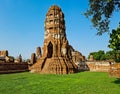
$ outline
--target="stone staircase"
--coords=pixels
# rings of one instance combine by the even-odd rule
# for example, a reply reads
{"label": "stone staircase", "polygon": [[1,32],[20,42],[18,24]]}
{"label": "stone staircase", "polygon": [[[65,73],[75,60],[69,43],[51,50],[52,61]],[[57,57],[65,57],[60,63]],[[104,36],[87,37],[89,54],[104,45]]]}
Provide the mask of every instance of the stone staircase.
{"label": "stone staircase", "polygon": [[76,65],[71,61],[68,59],[61,57],[55,57],[51,58],[44,58],[40,59],[33,65],[32,65],[30,69],[32,73],[36,73],[35,72],[37,73],[44,74],[68,74],[73,73],[77,70],[74,69],[76,69]]}
{"label": "stone staircase", "polygon": [[42,69],[44,65],[44,63],[46,59],[40,59],[28,69],[32,70],[30,71],[34,73],[35,72],[41,72]]}
{"label": "stone staircase", "polygon": [[47,70],[48,72],[48,68],[50,64],[51,60],[52,59],[47,58],[45,62],[47,62],[43,64],[45,65],[42,65],[42,69],[41,73],[46,73]]}

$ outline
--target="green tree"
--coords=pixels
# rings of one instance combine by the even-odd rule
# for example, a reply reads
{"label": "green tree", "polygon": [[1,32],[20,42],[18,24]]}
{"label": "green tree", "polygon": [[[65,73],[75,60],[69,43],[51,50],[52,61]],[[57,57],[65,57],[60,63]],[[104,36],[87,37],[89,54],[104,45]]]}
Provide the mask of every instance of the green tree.
{"label": "green tree", "polygon": [[104,58],[105,56],[105,52],[103,50],[99,50],[96,54],[96,60],[105,60],[105,58]]}
{"label": "green tree", "polygon": [[110,38],[108,47],[113,49],[115,56],[115,60],[116,62],[120,62],[120,23],[118,27],[116,30],[112,30],[111,35],[110,33]]}
{"label": "green tree", "polygon": [[94,27],[96,28],[98,32],[97,33],[98,35],[102,35],[104,32],[108,32],[109,31],[109,27],[110,19],[113,13],[113,12],[117,11],[117,13],[120,9],[120,0],[89,0],[89,6],[88,10],[84,13],[87,18],[90,18],[93,25],[93,27]]}
{"label": "green tree", "polygon": [[113,49],[114,50],[118,50],[116,51],[120,50],[120,23],[118,27],[115,31],[113,28],[112,33],[110,33],[110,38],[108,47]]}
{"label": "green tree", "polygon": [[102,56],[101,54],[100,60],[106,60],[106,56],[105,52]]}
{"label": "green tree", "polygon": [[93,55],[93,58],[96,60],[111,60],[114,61],[112,60],[116,61],[116,55],[118,57],[117,60],[119,60],[120,58],[119,56],[120,54],[116,53],[115,52],[114,50],[108,51],[106,53],[102,50],[100,50],[96,52],[91,52],[89,55],[88,59],[90,56],[91,55]]}
{"label": "green tree", "polygon": [[115,58],[115,54],[113,50],[109,51],[107,51],[106,54],[106,60],[114,60]]}
{"label": "green tree", "polygon": [[93,58],[96,60],[106,60],[105,53],[103,50],[99,50],[98,52],[93,52],[89,54],[90,55],[88,56],[93,55]]}

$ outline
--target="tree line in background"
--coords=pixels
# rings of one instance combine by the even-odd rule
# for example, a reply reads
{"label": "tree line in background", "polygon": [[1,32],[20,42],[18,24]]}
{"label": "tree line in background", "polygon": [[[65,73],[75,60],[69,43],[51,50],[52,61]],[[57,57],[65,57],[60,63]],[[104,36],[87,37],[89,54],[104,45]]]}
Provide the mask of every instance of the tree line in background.
{"label": "tree line in background", "polygon": [[105,52],[106,51],[100,50],[96,52],[91,52],[88,57],[89,60],[90,56],[91,55],[92,55],[95,61],[96,60],[100,60],[100,61],[104,60],[108,60],[118,62],[120,62],[120,57],[119,53],[117,57],[119,58],[116,58],[116,52],[113,50]]}

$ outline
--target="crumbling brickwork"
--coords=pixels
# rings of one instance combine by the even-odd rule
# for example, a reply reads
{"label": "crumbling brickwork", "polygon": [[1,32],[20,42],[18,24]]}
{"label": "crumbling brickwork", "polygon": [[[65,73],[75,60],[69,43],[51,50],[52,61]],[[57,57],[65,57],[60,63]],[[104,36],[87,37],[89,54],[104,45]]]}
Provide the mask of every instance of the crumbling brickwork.
{"label": "crumbling brickwork", "polygon": [[65,30],[66,30],[65,24],[64,15],[60,7],[54,5],[52,6],[51,6],[46,15],[45,23],[45,27],[44,44],[42,49],[42,53],[41,56],[37,61],[37,62],[30,67],[32,73],[33,72],[41,73],[52,74],[68,74],[72,73],[77,72],[77,67],[75,63],[73,62],[72,57],[72,49],[71,51],[69,43],[67,39]]}
{"label": "crumbling brickwork", "polygon": [[11,63],[13,62],[9,63],[1,63],[0,61],[0,75],[2,73],[6,73],[19,72],[28,71],[28,64],[23,62],[24,63]]}
{"label": "crumbling brickwork", "polygon": [[6,50],[4,51],[0,51],[0,56],[8,56],[8,51]]}
{"label": "crumbling brickwork", "polygon": [[109,72],[111,76],[114,76],[120,78],[120,63],[115,63],[117,64],[112,64],[110,68],[110,71]]}

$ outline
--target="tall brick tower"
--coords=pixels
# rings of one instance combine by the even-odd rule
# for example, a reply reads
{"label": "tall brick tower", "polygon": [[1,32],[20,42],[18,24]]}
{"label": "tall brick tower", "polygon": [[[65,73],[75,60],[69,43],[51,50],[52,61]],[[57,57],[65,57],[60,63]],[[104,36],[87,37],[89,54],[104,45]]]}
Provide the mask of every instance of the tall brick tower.
{"label": "tall brick tower", "polygon": [[42,50],[42,55],[37,61],[31,68],[31,71],[34,72],[44,73],[51,74],[66,74],[73,73],[77,71],[77,67],[76,66],[74,62],[73,64],[73,62],[70,55],[73,55],[70,53],[72,53],[70,49],[71,46],[70,46],[66,37],[65,28],[65,24],[64,15],[60,7],[59,7],[55,5],[51,6],[46,15],[45,24],[44,28],[45,27],[44,44]]}
{"label": "tall brick tower", "polygon": [[46,55],[49,57],[54,57],[58,56],[58,57],[62,56],[63,52],[60,51],[63,51],[62,47],[65,42],[66,42],[67,45],[67,43],[65,31],[65,26],[64,15],[61,10],[58,6],[52,6],[48,11],[47,15],[46,13],[45,28],[44,47],[43,56],[47,56]]}

